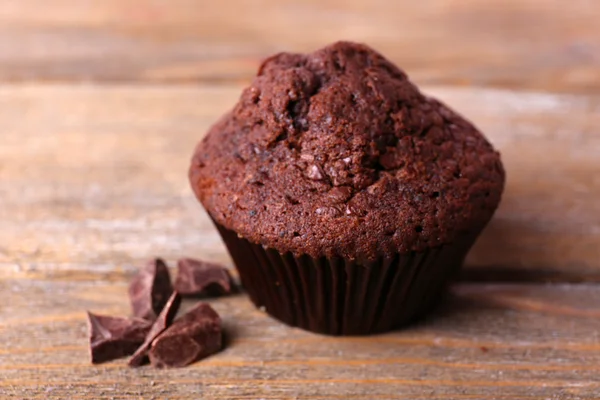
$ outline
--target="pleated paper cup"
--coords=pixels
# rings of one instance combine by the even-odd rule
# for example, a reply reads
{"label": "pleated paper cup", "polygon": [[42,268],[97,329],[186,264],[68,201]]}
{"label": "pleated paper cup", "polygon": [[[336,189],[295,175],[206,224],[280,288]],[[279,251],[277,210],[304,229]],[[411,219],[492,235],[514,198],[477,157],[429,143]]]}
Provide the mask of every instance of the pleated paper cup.
{"label": "pleated paper cup", "polygon": [[231,255],[244,287],[253,303],[275,318],[289,325],[315,332],[331,335],[362,335],[385,332],[403,326],[424,315],[435,305],[450,278],[457,272],[474,240],[471,234],[456,243],[442,246],[425,251],[394,255],[366,263],[336,258],[314,258],[307,255],[296,256],[291,253],[285,253],[250,242],[232,231],[215,223]]}

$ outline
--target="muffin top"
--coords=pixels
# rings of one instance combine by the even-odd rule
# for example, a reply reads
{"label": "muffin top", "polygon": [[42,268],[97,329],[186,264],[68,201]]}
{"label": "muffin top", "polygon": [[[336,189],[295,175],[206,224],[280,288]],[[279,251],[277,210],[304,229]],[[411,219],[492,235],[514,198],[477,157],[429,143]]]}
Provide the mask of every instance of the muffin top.
{"label": "muffin top", "polygon": [[499,203],[504,184],[504,173],[499,154],[472,124],[440,102],[424,95],[408,80],[407,75],[367,45],[339,41],[309,55],[281,53],[264,60],[252,85],[244,90],[237,105],[214,125],[196,149],[190,170],[190,180],[194,192],[215,221],[250,241],[284,252],[351,259],[371,260],[400,253],[424,250],[452,242],[462,235],[478,233],[489,220]]}

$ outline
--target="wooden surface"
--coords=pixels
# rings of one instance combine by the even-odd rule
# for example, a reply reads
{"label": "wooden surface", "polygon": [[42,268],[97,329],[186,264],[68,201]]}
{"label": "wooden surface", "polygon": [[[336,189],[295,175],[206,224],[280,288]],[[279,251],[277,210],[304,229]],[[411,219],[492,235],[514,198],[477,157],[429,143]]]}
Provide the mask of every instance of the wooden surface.
{"label": "wooden surface", "polygon": [[[173,370],[129,369],[123,361],[91,367],[86,357],[86,331],[82,309],[87,308],[109,313],[127,313],[126,284],[119,279],[114,282],[64,279],[47,280],[5,281],[2,290],[17,294],[26,291],[34,298],[16,296],[11,306],[2,306],[5,316],[0,333],[6,348],[0,351],[0,389],[3,395],[12,395],[18,398],[68,398],[76,394],[80,398],[116,397],[157,398],[225,398],[269,399],[322,398],[470,399],[591,398],[600,391],[600,344],[598,339],[600,292],[596,286],[587,285],[546,287],[542,285],[482,285],[462,284],[454,288],[443,308],[428,320],[406,331],[369,338],[327,338],[284,327],[252,308],[244,295],[214,302],[223,317],[228,334],[228,347],[218,355],[187,368]],[[20,307],[34,307],[27,317],[22,316]],[[49,297],[47,292],[60,293],[58,297]]]}
{"label": "wooden surface", "polygon": [[[25,0],[0,3],[0,294],[0,398],[229,398],[542,399],[600,399],[600,43],[600,6],[592,1],[526,1],[424,0],[417,2],[376,1],[232,2],[109,0]],[[127,315],[126,282],[142,260],[159,254],[171,261],[186,254],[231,263],[209,221],[187,187],[186,170],[193,146],[219,115],[232,106],[262,56],[284,49],[309,50],[342,37],[371,43],[403,67],[427,93],[435,95],[473,120],[501,151],[508,173],[507,189],[499,211],[470,254],[461,281],[453,285],[443,306],[426,321],[403,331],[367,338],[328,338],[285,327],[253,309],[244,294],[214,301],[225,320],[228,345],[225,351],[190,368],[166,371],[127,369],[123,361],[91,367],[87,356],[85,310]]]}
{"label": "wooden surface", "polygon": [[0,3],[0,77],[10,80],[69,80],[73,79],[123,81],[193,81],[216,82],[248,79],[256,70],[258,60],[276,51],[289,50],[308,51],[342,38],[368,42],[410,72],[413,79],[422,84],[470,84],[533,89],[587,92],[600,90],[600,44],[597,23],[600,18],[600,9],[594,0],[495,0],[423,0],[410,2],[387,0],[308,0],[300,1],[244,0],[209,1],[195,0],[19,0]]}

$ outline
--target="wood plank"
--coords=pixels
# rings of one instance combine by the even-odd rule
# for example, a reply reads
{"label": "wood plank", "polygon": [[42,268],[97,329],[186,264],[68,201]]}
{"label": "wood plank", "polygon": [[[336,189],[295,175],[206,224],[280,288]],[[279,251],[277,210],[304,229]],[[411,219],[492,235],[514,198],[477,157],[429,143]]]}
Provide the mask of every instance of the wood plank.
{"label": "wood plank", "polygon": [[600,363],[600,289],[597,285],[461,284],[453,287],[442,308],[426,320],[406,330],[368,338],[334,338],[321,336],[286,327],[254,309],[244,295],[214,300],[213,305],[223,316],[229,344],[224,351],[191,367],[177,370],[129,369],[123,360],[98,366],[89,365],[86,343],[87,337],[84,309],[125,316],[129,311],[126,295],[126,281],[70,280],[0,279],[0,289],[8,301],[0,304],[0,396],[31,399],[46,398],[189,398],[190,394],[205,399],[258,398],[296,399],[300,398],[473,399],[492,399],[595,398],[600,391],[599,367]]}
{"label": "wood plank", "polygon": [[[0,221],[0,276],[58,279],[88,279],[95,274],[107,280],[120,279],[142,260],[158,254],[172,260],[183,255],[199,255],[226,263],[230,262],[208,218],[193,197],[185,175],[193,147],[213,121],[234,103],[241,89],[237,86],[104,86],[18,85],[0,87]],[[466,279],[589,281],[600,281],[600,176],[600,96],[563,95],[427,86],[426,91],[438,96],[475,121],[501,150],[508,173],[507,188],[501,207],[467,259]]]}
{"label": "wood plank", "polygon": [[253,75],[260,59],[274,52],[285,50],[308,51],[340,39],[364,41],[376,47],[405,69],[419,84],[493,85],[502,87],[585,92],[598,92],[600,85],[600,32],[597,28],[600,12],[595,2],[588,0],[571,0],[566,7],[563,0],[489,0],[422,0],[416,2],[341,0],[290,2],[275,0],[246,1],[142,0],[53,0],[50,6],[46,0],[19,0],[0,4],[0,80],[28,81],[32,80],[187,81],[245,81]]}

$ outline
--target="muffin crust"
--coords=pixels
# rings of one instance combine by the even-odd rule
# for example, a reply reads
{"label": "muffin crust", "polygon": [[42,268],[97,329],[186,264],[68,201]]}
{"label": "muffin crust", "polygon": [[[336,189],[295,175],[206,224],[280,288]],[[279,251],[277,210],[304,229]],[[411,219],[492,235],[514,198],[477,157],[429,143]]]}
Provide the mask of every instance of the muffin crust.
{"label": "muffin crust", "polygon": [[339,42],[307,55],[282,53],[264,60],[252,85],[244,90],[236,106],[212,127],[196,149],[190,170],[190,179],[194,192],[215,221],[250,241],[279,251],[321,257],[341,257],[346,259],[373,260],[387,254],[417,252],[451,243],[463,236],[477,234],[489,220],[500,202],[505,176],[499,154],[472,124],[440,102],[424,95],[409,81],[405,73],[367,46],[348,42]]}

